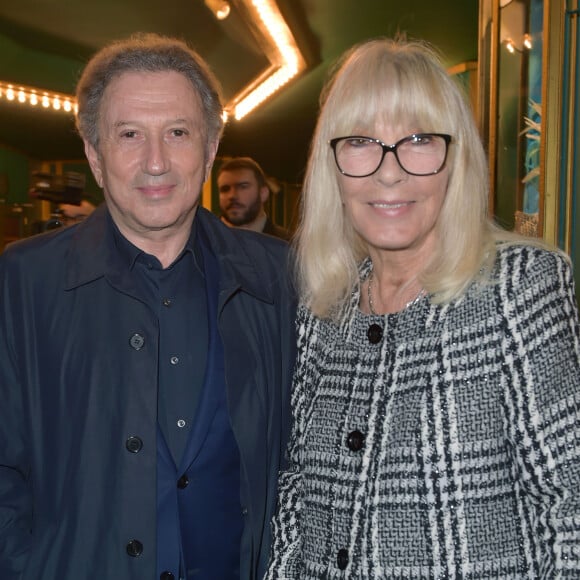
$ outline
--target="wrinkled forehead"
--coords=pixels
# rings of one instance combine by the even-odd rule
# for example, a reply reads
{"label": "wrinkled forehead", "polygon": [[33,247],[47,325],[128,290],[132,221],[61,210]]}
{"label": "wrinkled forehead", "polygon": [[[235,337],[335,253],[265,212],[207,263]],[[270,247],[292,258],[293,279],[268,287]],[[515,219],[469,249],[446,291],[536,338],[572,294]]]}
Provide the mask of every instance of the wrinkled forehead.
{"label": "wrinkled forehead", "polygon": [[228,168],[219,172],[217,178],[218,184],[223,183],[249,183],[254,184],[258,182],[252,170],[248,168]]}

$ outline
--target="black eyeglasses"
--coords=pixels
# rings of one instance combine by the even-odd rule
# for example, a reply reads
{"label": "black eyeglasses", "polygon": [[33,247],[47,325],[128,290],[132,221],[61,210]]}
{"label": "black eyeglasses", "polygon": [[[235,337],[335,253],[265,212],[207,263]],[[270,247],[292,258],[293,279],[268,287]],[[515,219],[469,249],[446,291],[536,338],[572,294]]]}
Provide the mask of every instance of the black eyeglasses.
{"label": "black eyeglasses", "polygon": [[387,145],[380,140],[364,136],[348,136],[331,139],[329,143],[334,153],[335,161],[340,172],[346,176],[360,178],[372,175],[379,169],[387,153],[392,152],[401,168],[410,175],[419,176],[433,175],[441,171],[445,164],[448,150],[448,146],[452,139],[450,135],[437,133],[418,133],[403,138],[391,145]]}

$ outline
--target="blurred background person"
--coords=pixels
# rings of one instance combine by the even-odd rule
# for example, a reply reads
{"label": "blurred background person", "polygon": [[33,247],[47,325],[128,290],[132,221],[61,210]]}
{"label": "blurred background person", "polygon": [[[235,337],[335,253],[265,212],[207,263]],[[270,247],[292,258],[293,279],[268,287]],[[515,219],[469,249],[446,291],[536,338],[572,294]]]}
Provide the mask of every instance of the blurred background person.
{"label": "blurred background person", "polygon": [[421,43],[376,39],[350,50],[326,87],[307,170],[300,225],[297,236],[297,266],[301,304],[298,317],[298,359],[292,397],[294,422],[289,451],[290,467],[280,477],[279,510],[273,524],[274,543],[268,578],[408,578],[547,579],[580,577],[580,336],[573,280],[568,257],[537,242],[499,229],[487,218],[488,169],[479,134],[464,96],[443,68],[435,51]]}
{"label": "blurred background person", "polygon": [[62,203],[58,205],[58,209],[62,213],[63,219],[65,225],[71,225],[83,220],[91,214],[97,207],[90,201],[83,199],[79,205]]}
{"label": "blurred background person", "polygon": [[217,176],[220,208],[223,222],[230,227],[238,227],[264,233],[286,240],[290,238],[289,231],[273,223],[267,214],[264,207],[270,196],[270,191],[264,171],[256,161],[248,157],[237,157],[226,160],[218,169]]}

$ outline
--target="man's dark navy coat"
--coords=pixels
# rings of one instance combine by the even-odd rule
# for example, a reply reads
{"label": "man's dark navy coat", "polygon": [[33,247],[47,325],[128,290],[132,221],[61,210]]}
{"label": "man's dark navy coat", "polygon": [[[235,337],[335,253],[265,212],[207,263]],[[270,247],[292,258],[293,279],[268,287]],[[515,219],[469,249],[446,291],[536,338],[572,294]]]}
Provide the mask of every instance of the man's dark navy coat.
{"label": "man's dark navy coat", "polygon": [[[122,271],[114,267],[106,237],[107,214],[104,205],[80,225],[17,242],[0,256],[0,579],[5,580],[154,580],[156,573],[157,369],[157,322],[146,305],[133,298]],[[241,549],[241,579],[260,578],[268,556],[270,537],[269,520],[275,508],[277,472],[281,467],[289,421],[289,394],[294,354],[294,302],[287,278],[287,251],[284,242],[265,236],[227,228],[201,207],[195,218],[208,236],[219,265],[218,325],[224,348],[227,400],[231,424],[241,457],[241,502],[245,520]]]}

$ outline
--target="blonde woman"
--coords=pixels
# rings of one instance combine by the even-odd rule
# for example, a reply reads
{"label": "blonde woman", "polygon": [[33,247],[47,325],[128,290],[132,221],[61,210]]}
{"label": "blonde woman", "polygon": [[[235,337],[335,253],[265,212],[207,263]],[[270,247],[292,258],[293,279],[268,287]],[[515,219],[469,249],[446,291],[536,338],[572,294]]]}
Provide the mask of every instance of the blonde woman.
{"label": "blonde woman", "polygon": [[580,577],[580,359],[578,315],[570,264],[564,254],[497,228],[487,216],[487,161],[468,105],[433,50],[422,43],[376,39],[353,48],[345,56],[325,89],[309,162],[296,250],[301,304],[298,319],[298,358],[293,387],[293,429],[289,450],[289,469],[280,476],[279,508],[275,520],[268,578],[550,579]]}

